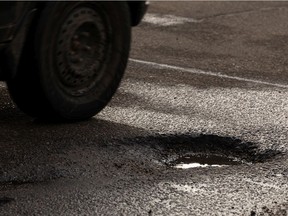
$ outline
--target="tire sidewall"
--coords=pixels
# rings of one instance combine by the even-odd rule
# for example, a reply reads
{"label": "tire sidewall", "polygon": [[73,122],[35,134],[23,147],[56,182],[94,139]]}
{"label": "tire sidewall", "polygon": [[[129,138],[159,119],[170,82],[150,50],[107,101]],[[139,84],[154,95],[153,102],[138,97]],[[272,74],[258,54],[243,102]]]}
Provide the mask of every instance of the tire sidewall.
{"label": "tire sidewall", "polygon": [[[94,115],[106,106],[117,89],[124,72],[127,62],[130,46],[130,32],[131,30],[128,10],[126,2],[49,2],[42,13],[37,30],[35,39],[35,56],[38,63],[39,79],[46,98],[50,103],[53,110],[60,116],[71,119],[88,118]],[[105,64],[105,75],[102,80],[101,86],[96,86],[90,90],[85,95],[78,97],[67,94],[60,86],[55,71],[55,56],[53,56],[58,33],[66,17],[77,7],[84,5],[90,6],[97,10],[101,10],[101,14],[104,14],[109,25],[111,47],[111,51]]]}

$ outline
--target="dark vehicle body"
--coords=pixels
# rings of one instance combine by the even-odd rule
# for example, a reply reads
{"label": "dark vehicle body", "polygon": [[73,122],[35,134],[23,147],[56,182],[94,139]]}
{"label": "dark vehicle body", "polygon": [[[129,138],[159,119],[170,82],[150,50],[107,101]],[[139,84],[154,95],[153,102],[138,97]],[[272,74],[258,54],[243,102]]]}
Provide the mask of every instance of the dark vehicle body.
{"label": "dark vehicle body", "polygon": [[[9,93],[18,107],[28,114],[37,118],[53,118],[65,120],[83,120],[96,114],[107,104],[116,90],[119,84],[125,69],[129,54],[130,44],[130,28],[139,24],[147,8],[146,1],[127,1],[115,2],[105,1],[101,2],[95,1],[64,2],[60,1],[29,1],[0,1],[0,80],[7,82]],[[90,64],[95,68],[89,69]],[[96,63],[92,62],[94,57]],[[52,64],[54,68],[49,68]],[[90,37],[85,39],[86,35]]]}

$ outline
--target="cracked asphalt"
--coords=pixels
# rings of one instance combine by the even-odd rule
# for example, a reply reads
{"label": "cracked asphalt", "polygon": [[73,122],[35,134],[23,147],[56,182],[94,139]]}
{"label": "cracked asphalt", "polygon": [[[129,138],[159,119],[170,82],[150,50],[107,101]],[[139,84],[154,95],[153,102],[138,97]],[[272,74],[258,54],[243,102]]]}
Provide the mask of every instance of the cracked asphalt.
{"label": "cracked asphalt", "polygon": [[[3,83],[0,87],[0,216],[29,215],[212,215],[273,215],[286,216],[288,211],[288,70],[287,66],[288,2],[152,2],[142,24],[133,29],[133,39],[130,60],[121,86],[111,102],[103,111],[88,121],[69,124],[49,124],[35,120],[24,114],[14,106]],[[222,156],[240,163],[220,167],[199,167],[188,169],[178,169],[173,167],[180,157],[199,156]]]}

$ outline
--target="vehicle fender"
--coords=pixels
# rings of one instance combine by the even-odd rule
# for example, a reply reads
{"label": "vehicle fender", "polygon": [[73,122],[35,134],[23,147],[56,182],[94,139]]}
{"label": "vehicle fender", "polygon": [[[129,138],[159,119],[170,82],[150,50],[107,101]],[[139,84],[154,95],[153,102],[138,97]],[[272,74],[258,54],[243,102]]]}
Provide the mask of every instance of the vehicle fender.
{"label": "vehicle fender", "polygon": [[28,30],[33,19],[36,13],[37,9],[36,8],[28,11],[21,20],[17,26],[19,26],[19,27],[15,33],[12,40],[8,43],[0,54],[1,62],[0,80],[7,80],[12,78],[16,75],[19,61],[21,56],[22,50],[23,47],[25,42]]}
{"label": "vehicle fender", "polygon": [[133,26],[137,26],[141,21],[144,15],[145,14],[148,7],[148,1],[127,1],[128,4],[130,9],[131,25]]}

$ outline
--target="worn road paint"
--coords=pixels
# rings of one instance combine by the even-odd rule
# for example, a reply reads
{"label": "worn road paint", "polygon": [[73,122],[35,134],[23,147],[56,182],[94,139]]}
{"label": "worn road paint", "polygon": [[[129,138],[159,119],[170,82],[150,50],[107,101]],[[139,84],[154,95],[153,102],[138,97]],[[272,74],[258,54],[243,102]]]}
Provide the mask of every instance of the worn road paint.
{"label": "worn road paint", "polygon": [[142,23],[143,22],[148,23],[160,26],[166,26],[179,25],[187,23],[198,23],[203,21],[201,20],[194,19],[192,18],[180,17],[172,15],[164,15],[149,13],[147,13],[143,19]]}
{"label": "worn road paint", "polygon": [[288,85],[286,85],[274,83],[267,82],[259,80],[245,78],[241,77],[226,75],[219,72],[204,71],[199,69],[189,68],[187,68],[176,66],[165,64],[158,63],[154,62],[146,61],[135,59],[130,59],[130,61],[142,64],[144,64],[157,68],[163,69],[163,68],[175,70],[188,73],[201,75],[212,76],[226,79],[230,79],[234,80],[247,82],[259,84],[264,85],[272,86],[282,88],[288,88]]}

